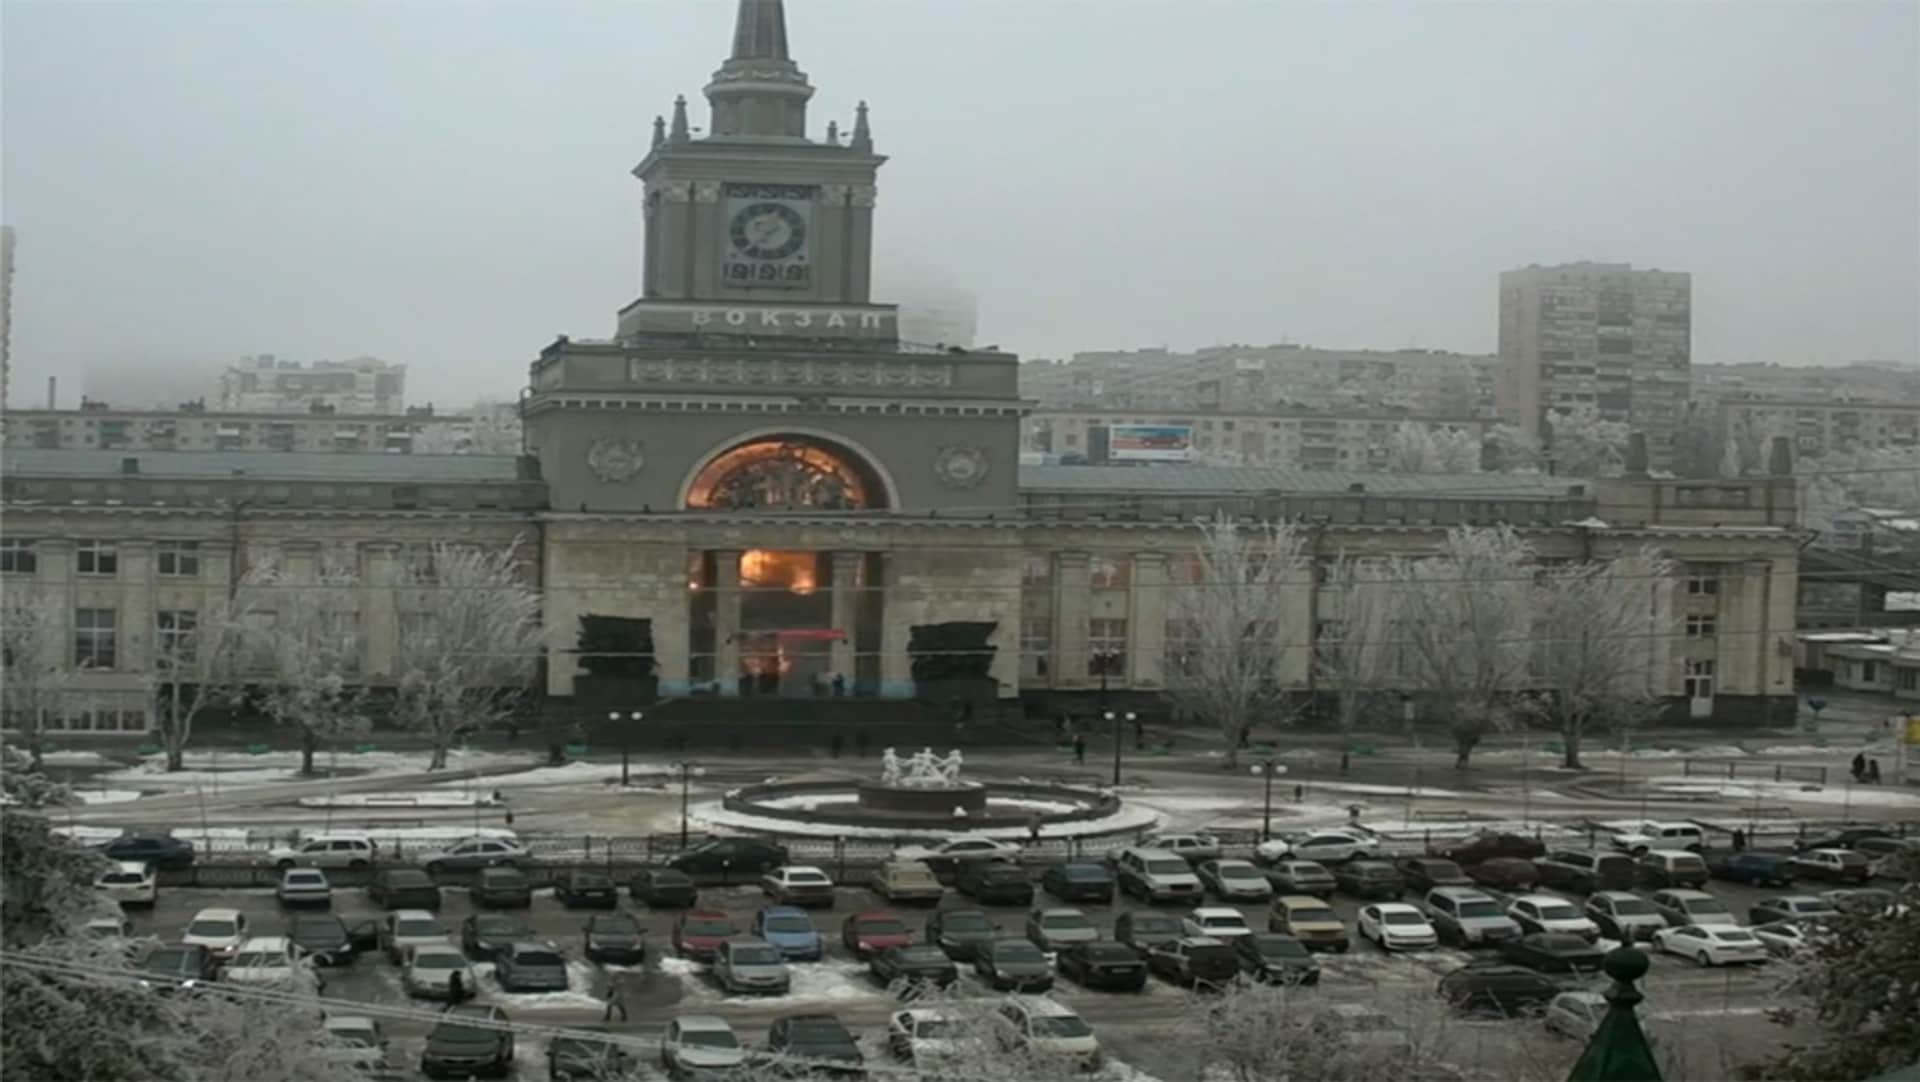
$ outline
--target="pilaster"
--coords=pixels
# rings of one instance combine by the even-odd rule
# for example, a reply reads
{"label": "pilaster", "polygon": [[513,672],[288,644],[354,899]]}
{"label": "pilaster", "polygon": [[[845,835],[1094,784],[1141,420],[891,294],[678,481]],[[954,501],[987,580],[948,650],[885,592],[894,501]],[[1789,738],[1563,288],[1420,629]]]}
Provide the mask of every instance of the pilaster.
{"label": "pilaster", "polygon": [[913,613],[917,611],[917,598],[908,597],[907,578],[903,552],[889,552],[883,555],[883,599],[882,634],[879,640],[881,691],[883,697],[906,697],[911,695],[914,684],[908,647]]}
{"label": "pilaster", "polygon": [[1165,640],[1168,600],[1168,559],[1165,553],[1144,552],[1133,555],[1131,576],[1127,654],[1128,662],[1127,685],[1140,688],[1159,688],[1164,680]]}
{"label": "pilaster", "polygon": [[1054,594],[1053,619],[1054,687],[1087,687],[1090,679],[1088,673],[1088,644],[1091,585],[1088,553],[1080,550],[1055,553],[1053,582]]}
{"label": "pilaster", "polygon": [[865,585],[860,581],[862,554],[854,551],[834,551],[831,555],[831,626],[842,635],[830,644],[830,666],[833,674],[843,677],[846,687],[851,691],[856,673],[856,653],[859,589]]}
{"label": "pilaster", "polygon": [[123,672],[145,672],[152,668],[155,632],[154,599],[157,586],[155,571],[155,544],[149,540],[122,540],[117,543],[119,558],[119,612],[116,618],[117,653],[116,668]]}
{"label": "pilaster", "polygon": [[[39,592],[39,602],[51,608],[49,632],[43,645],[43,664],[63,671],[73,667],[73,637],[72,622],[75,605],[75,566],[74,541],[64,538],[37,539],[35,546],[38,561],[35,587]],[[9,582],[7,589],[18,588]]]}
{"label": "pilaster", "polygon": [[740,644],[742,588],[740,574],[742,549],[722,549],[714,552],[716,601],[715,624],[715,675],[722,697],[737,697],[741,670]]}
{"label": "pilaster", "polygon": [[399,580],[399,544],[391,542],[373,542],[362,545],[363,561],[361,579],[363,626],[365,634],[361,665],[370,680],[395,674],[397,663],[398,615],[395,590]]}

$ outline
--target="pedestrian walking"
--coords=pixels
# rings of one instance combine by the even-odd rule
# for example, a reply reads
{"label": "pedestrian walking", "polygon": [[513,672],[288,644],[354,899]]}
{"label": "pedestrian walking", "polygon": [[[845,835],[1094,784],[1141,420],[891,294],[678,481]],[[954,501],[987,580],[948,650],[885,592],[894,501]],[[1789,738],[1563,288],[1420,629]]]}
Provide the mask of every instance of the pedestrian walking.
{"label": "pedestrian walking", "polygon": [[623,1023],[628,1022],[628,1010],[625,999],[628,976],[625,970],[616,969],[610,970],[606,990],[605,1008],[602,1021],[611,1021],[613,1015],[617,1010]]}
{"label": "pedestrian walking", "polygon": [[1028,819],[1028,829],[1030,844],[1037,846],[1040,839],[1042,824],[1042,816],[1036,811]]}
{"label": "pedestrian walking", "polygon": [[846,693],[846,679],[844,674],[836,673],[832,679],[832,691],[835,698],[844,697]]}
{"label": "pedestrian walking", "polygon": [[1868,784],[1879,785],[1882,781],[1881,767],[1876,757],[1867,761],[1866,780]]}
{"label": "pedestrian walking", "polygon": [[466,990],[462,972],[456,969],[450,974],[448,989],[450,1002],[456,1005],[462,1003],[466,997]]}
{"label": "pedestrian walking", "polygon": [[1084,765],[1087,747],[1087,742],[1085,736],[1076,734],[1074,738],[1073,747],[1076,763]]}
{"label": "pedestrian walking", "polygon": [[1135,748],[1140,751],[1144,746],[1144,721],[1136,715],[1133,724]]}
{"label": "pedestrian walking", "polygon": [[1851,768],[1852,776],[1856,782],[1864,780],[1867,768],[1867,760],[1863,753],[1856,753],[1852,761]]}

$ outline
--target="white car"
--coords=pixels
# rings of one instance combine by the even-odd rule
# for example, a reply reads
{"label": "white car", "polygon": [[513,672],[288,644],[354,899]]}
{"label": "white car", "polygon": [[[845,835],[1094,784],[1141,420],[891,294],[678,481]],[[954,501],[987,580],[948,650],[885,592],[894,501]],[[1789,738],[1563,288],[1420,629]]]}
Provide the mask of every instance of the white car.
{"label": "white car", "polygon": [[1231,907],[1199,907],[1182,919],[1183,934],[1187,936],[1210,937],[1227,942],[1253,934],[1240,911]]}
{"label": "white car", "polygon": [[220,972],[219,981],[243,986],[308,991],[318,991],[324,984],[312,966],[299,956],[291,941],[279,935],[247,938],[235,952],[231,960]]}
{"label": "white car", "polygon": [[329,832],[308,838],[293,846],[275,848],[269,852],[269,861],[282,870],[290,867],[345,868],[361,869],[371,866],[377,859],[378,847],[371,837],[363,833],[347,832],[333,833]]}
{"label": "white car", "polygon": [[1590,1038],[1607,1012],[1608,1005],[1603,994],[1590,991],[1571,991],[1558,994],[1548,1005],[1543,1014],[1544,1026],[1551,1032],[1582,1040]]}
{"label": "white car", "polygon": [[832,905],[834,898],[833,881],[822,868],[804,865],[787,865],[770,870],[760,878],[760,888],[775,904],[803,906]]}
{"label": "white car", "polygon": [[1402,903],[1375,903],[1362,907],[1358,917],[1358,929],[1361,937],[1374,940],[1383,950],[1408,950],[1431,949],[1438,945],[1438,933],[1420,910],[1411,905]]}
{"label": "white car", "polygon": [[403,989],[411,997],[450,999],[453,975],[459,974],[465,996],[475,993],[475,974],[465,955],[459,948],[447,943],[425,943],[408,947],[405,952],[402,979]]}
{"label": "white car", "polygon": [[1098,1068],[1102,1062],[1102,1053],[1092,1028],[1073,1010],[1053,1000],[1039,996],[1016,996],[1003,1003],[996,1013],[996,1035],[1003,1048],[1029,1050],[1064,1059],[1078,1059],[1089,1068]]}
{"label": "white car", "polygon": [[379,938],[390,960],[397,964],[402,964],[409,948],[428,945],[451,945],[449,929],[432,913],[426,910],[404,909],[389,913],[381,928]]}
{"label": "white car", "polygon": [[83,926],[84,933],[92,938],[124,939],[132,937],[132,923],[122,914],[103,914],[87,920]]}
{"label": "white car", "polygon": [[1335,830],[1307,832],[1271,839],[1256,846],[1255,855],[1260,862],[1270,864],[1282,859],[1310,860],[1328,864],[1377,855],[1380,847],[1379,839],[1357,831]]}
{"label": "white car", "polygon": [[957,1065],[965,1062],[969,1055],[965,1042],[959,1039],[964,1027],[961,1021],[937,1010],[925,1009],[907,1009],[890,1015],[886,1048],[893,1057],[923,1068]]}
{"label": "white car", "polygon": [[1689,822],[1646,821],[1637,823],[1608,824],[1614,829],[1609,839],[1616,848],[1636,854],[1652,850],[1684,850],[1698,853],[1706,848],[1705,833],[1699,825]]}
{"label": "white car", "polygon": [[369,1069],[384,1066],[388,1041],[378,1021],[368,1016],[328,1015],[322,1024],[330,1045],[320,1054],[329,1062]]}
{"label": "white car", "polygon": [[509,838],[494,836],[477,836],[458,841],[443,849],[424,853],[417,858],[417,865],[429,873],[473,871],[486,867],[505,865],[524,868],[533,858],[531,851]]}
{"label": "white car", "polygon": [[1814,927],[1808,923],[1786,920],[1757,925],[1748,929],[1769,953],[1776,957],[1791,958],[1810,948]]}
{"label": "white car", "polygon": [[1599,939],[1599,926],[1570,901],[1554,895],[1540,894],[1526,894],[1513,899],[1505,913],[1520,927],[1523,934],[1536,933],[1553,933],[1579,935],[1591,941]]}
{"label": "white car", "polygon": [[276,889],[276,897],[282,906],[310,905],[331,906],[331,886],[324,872],[317,869],[296,867],[283,870],[281,879]]}
{"label": "white car", "polygon": [[891,859],[898,861],[907,860],[938,862],[966,862],[984,860],[1019,861],[1023,848],[1015,843],[993,838],[962,836],[947,839],[932,845],[917,845],[901,847],[894,850]]}
{"label": "white car", "polygon": [[729,1023],[717,1014],[680,1015],[671,1020],[662,1039],[662,1061],[672,1078],[708,1072],[720,1074],[745,1065],[747,1053]]}
{"label": "white car", "polygon": [[1175,853],[1193,863],[1219,858],[1221,854],[1221,843],[1211,835],[1197,833],[1179,834],[1149,834],[1136,843],[1137,847],[1159,849]]}
{"label": "white car", "polygon": [[206,947],[217,959],[224,960],[231,958],[246,938],[246,917],[239,910],[225,907],[213,907],[199,910],[185,928],[181,941],[183,945],[198,945]]}
{"label": "white car", "polygon": [[1653,941],[1656,950],[1693,959],[1702,966],[1764,962],[1769,957],[1766,948],[1748,929],[1738,927],[1688,925],[1656,932]]}
{"label": "white car", "polygon": [[118,861],[111,864],[95,878],[95,887],[104,896],[124,906],[140,905],[151,906],[157,902],[157,878],[152,866],[144,862]]}

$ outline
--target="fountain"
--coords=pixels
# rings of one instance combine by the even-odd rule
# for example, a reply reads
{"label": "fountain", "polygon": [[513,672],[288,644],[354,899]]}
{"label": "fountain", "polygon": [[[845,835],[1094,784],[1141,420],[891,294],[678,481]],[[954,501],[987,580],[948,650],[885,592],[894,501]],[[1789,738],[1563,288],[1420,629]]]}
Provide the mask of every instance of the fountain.
{"label": "fountain", "polygon": [[861,782],[857,788],[857,807],[891,816],[930,820],[938,822],[961,818],[973,819],[984,813],[988,806],[988,788],[981,783],[962,780],[959,776],[963,762],[961,752],[954,750],[944,757],[935,755],[929,747],[902,760],[890,746],[883,752],[881,778],[877,783]]}

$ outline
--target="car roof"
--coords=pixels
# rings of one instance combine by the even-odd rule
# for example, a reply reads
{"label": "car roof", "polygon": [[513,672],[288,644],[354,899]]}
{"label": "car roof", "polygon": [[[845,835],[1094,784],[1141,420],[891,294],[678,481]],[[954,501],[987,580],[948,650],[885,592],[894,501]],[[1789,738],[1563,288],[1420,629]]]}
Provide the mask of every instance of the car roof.
{"label": "car roof", "polygon": [[372,1017],[361,1015],[329,1015],[323,1019],[323,1028],[331,1030],[338,1029],[361,1029],[374,1028],[378,1025]]}
{"label": "car roof", "polygon": [[1165,858],[1184,861],[1183,857],[1178,854],[1163,848],[1147,846],[1124,847],[1121,851],[1122,856],[1130,854],[1139,859],[1158,858]]}
{"label": "car roof", "polygon": [[1472,900],[1493,900],[1490,895],[1477,888],[1453,886],[1433,888],[1430,893],[1459,901]]}
{"label": "car roof", "polygon": [[1222,868],[1255,868],[1251,861],[1240,858],[1229,858],[1214,859],[1206,863]]}
{"label": "car roof", "polygon": [[1703,890],[1688,888],[1672,888],[1658,893],[1676,901],[1687,900],[1712,899],[1713,895]]}
{"label": "car roof", "polygon": [[317,877],[324,880],[326,878],[323,870],[309,867],[293,867],[285,869],[282,879],[297,876]]}
{"label": "car roof", "polygon": [[[464,951],[460,948],[449,943],[436,941],[422,944],[416,944],[411,948],[416,955],[425,954],[456,954],[464,957]],[[510,946],[517,948],[524,944],[515,943]]]}
{"label": "car roof", "polygon": [[681,920],[693,918],[731,920],[731,915],[724,911],[710,908],[698,908],[682,911]]}
{"label": "car roof", "polygon": [[1045,996],[1011,996],[1006,1003],[1028,1014],[1049,1017],[1078,1017],[1077,1013],[1065,1005]]}
{"label": "car roof", "polygon": [[826,874],[823,869],[817,866],[800,864],[787,864],[775,870],[777,874],[804,872],[817,874],[824,877]]}
{"label": "car roof", "polygon": [[548,943],[528,940],[520,940],[509,943],[507,948],[510,953],[520,953],[534,951],[539,951],[556,954],[560,953],[559,949]]}
{"label": "car roof", "polygon": [[1374,908],[1383,913],[1392,912],[1404,912],[1421,913],[1418,908],[1410,904],[1398,902],[1381,902],[1374,904]]}
{"label": "car roof", "polygon": [[1226,946],[1223,940],[1209,936],[1185,936],[1177,940],[1180,944],[1191,947],[1200,946]]}
{"label": "car roof", "polygon": [[1639,895],[1634,892],[1626,890],[1607,890],[1595,892],[1589,896],[1590,899],[1605,898],[1616,900],[1642,900]]}
{"label": "car roof", "polygon": [[276,935],[247,937],[241,944],[241,951],[249,951],[286,950],[289,944],[287,937]]}
{"label": "car roof", "polygon": [[1311,895],[1290,894],[1279,896],[1274,900],[1274,904],[1288,909],[1309,906],[1320,908],[1326,908],[1328,903],[1322,899]]}
{"label": "car roof", "polygon": [[1534,892],[1515,896],[1512,901],[1516,903],[1524,901],[1537,903],[1574,904],[1569,900],[1557,895],[1539,892]]}
{"label": "car roof", "polygon": [[391,915],[396,922],[402,920],[438,920],[437,915],[425,909],[400,909],[394,911]]}
{"label": "car roof", "polygon": [[796,906],[786,905],[764,906],[761,911],[762,916],[795,916],[808,917],[809,915],[806,911]]}
{"label": "car roof", "polygon": [[1693,858],[1698,859],[1698,854],[1682,849],[1649,849],[1645,856],[1657,856],[1673,858]]}
{"label": "car roof", "polygon": [[690,1014],[677,1016],[671,1020],[680,1026],[682,1031],[694,1030],[701,1031],[732,1031],[733,1027],[725,1018],[714,1014]]}
{"label": "car roof", "polygon": [[1245,920],[1240,910],[1231,907],[1219,906],[1203,906],[1194,908],[1191,915],[1202,918],[1229,917],[1235,919]]}
{"label": "car roof", "polygon": [[146,874],[149,868],[149,863],[142,861],[112,861],[110,870],[114,870],[129,873]]}
{"label": "car roof", "polygon": [[241,917],[241,912],[238,908],[224,907],[209,907],[198,910],[191,919],[190,923],[201,919],[216,920],[236,920]]}

